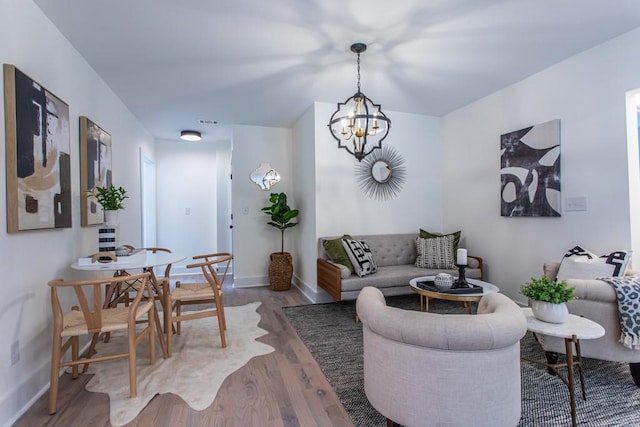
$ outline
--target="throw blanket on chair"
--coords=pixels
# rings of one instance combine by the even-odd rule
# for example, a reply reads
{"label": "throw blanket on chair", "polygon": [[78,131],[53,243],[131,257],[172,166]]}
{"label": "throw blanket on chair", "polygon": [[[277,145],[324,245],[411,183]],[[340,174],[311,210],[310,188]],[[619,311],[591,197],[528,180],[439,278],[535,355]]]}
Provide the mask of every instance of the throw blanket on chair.
{"label": "throw blanket on chair", "polygon": [[623,276],[619,277],[602,278],[598,279],[608,283],[614,287],[617,296],[619,315],[621,327],[621,336],[619,341],[626,347],[630,349],[640,350],[640,277],[634,276]]}

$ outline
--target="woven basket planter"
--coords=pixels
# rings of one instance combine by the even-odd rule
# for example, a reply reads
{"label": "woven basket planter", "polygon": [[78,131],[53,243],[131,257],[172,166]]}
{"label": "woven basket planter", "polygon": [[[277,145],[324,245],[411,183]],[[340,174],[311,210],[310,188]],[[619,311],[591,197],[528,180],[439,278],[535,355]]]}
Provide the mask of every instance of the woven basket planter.
{"label": "woven basket planter", "polygon": [[269,272],[269,281],[271,289],[275,291],[290,290],[293,273],[293,268],[292,257],[290,253],[285,252],[283,253],[273,253],[270,255]]}

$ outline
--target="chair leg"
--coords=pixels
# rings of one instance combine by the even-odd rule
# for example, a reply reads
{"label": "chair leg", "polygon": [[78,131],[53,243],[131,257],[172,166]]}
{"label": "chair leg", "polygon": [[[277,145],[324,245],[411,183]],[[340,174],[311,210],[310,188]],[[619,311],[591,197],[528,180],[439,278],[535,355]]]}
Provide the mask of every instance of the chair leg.
{"label": "chair leg", "polygon": [[224,311],[224,304],[222,300],[222,298],[220,298],[220,301],[219,308],[217,308],[218,314],[218,316],[220,316],[222,320],[223,327],[226,332],[227,329],[225,312]]}
{"label": "chair leg", "polygon": [[221,340],[222,349],[226,347],[226,343],[225,330],[226,328],[224,316],[224,308],[220,300],[216,300],[216,317],[218,318],[218,322]]}
{"label": "chair leg", "polygon": [[150,363],[151,365],[155,364],[156,355],[155,350],[155,335],[156,331],[154,329],[154,323],[153,319],[155,318],[155,307],[154,305],[150,311],[149,310],[148,317],[148,327],[149,341]]}
{"label": "chair leg", "polygon": [[135,323],[132,327],[131,324],[128,329],[128,340],[129,362],[130,396],[132,398],[137,397],[136,363],[136,344]]}
{"label": "chair leg", "polygon": [[48,411],[50,415],[55,414],[57,410],[57,401],[59,378],[61,355],[61,337],[54,334],[52,346],[51,372],[50,385],[49,398]]}
{"label": "chair leg", "polygon": [[[167,328],[166,327],[165,334],[166,332],[167,349],[168,357],[172,357],[173,337],[174,332],[173,327],[172,312],[169,312],[169,316],[168,318],[171,326]],[[169,309],[171,310],[171,306]],[[179,321],[178,324],[179,326]]]}
{"label": "chair leg", "polygon": [[[75,336],[71,338],[72,360],[73,361],[78,361],[79,359],[79,336]],[[73,379],[77,379],[79,375],[79,365],[75,364],[73,365],[72,366],[72,377]]]}
{"label": "chair leg", "polygon": [[[180,301],[177,301],[176,304],[176,317],[178,317],[178,319],[181,315],[181,305]],[[176,334],[179,335],[180,335],[181,331],[181,323],[182,322],[178,321],[176,323]]]}
{"label": "chair leg", "polygon": [[636,386],[640,387],[640,363],[629,363],[629,366],[632,377],[634,382]]}
{"label": "chair leg", "polygon": [[[92,339],[89,349],[88,349],[86,358],[89,359],[95,354],[95,348],[97,344],[99,337],[99,333],[94,333]],[[85,363],[83,367],[82,373],[86,373],[88,369],[89,365],[89,363]]]}

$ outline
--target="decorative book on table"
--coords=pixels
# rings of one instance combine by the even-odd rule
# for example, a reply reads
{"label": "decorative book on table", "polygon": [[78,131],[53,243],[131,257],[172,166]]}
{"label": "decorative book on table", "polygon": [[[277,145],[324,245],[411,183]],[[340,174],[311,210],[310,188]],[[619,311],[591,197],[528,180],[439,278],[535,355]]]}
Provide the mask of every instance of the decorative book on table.
{"label": "decorative book on table", "polygon": [[433,280],[429,281],[420,281],[416,284],[418,288],[425,290],[447,294],[478,294],[483,293],[483,287],[467,282],[469,286],[468,288],[460,288],[440,289],[436,287],[434,281]]}
{"label": "decorative book on table", "polygon": [[[126,266],[134,263],[138,263],[146,259],[146,250],[142,249],[133,249],[129,254],[122,256],[117,256],[116,262],[110,260],[105,262],[101,261],[97,261],[96,263],[101,263],[113,265],[121,265]],[[78,258],[77,266],[90,266],[94,264],[92,261],[93,254],[88,256]]]}

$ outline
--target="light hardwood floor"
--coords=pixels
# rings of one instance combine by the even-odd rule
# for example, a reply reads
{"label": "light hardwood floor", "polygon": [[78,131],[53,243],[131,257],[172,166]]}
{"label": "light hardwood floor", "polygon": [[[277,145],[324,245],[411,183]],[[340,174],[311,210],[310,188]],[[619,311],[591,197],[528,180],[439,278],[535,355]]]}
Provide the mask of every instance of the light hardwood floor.
{"label": "light hardwood floor", "polygon": [[[266,287],[241,289],[224,286],[225,306],[235,306],[257,301],[263,302],[258,311],[261,315],[260,327],[270,332],[259,340],[274,347],[276,352],[254,358],[246,365],[228,377],[223,384],[216,398],[210,407],[200,412],[192,410],[180,397],[172,394],[157,395],[129,426],[305,426],[354,426],[351,420],[314,359],[287,321],[281,307],[309,303],[297,289],[275,292]],[[57,414],[49,416],[46,409],[48,393],[44,394],[18,421],[14,426],[111,426],[109,419],[109,402],[106,394],[88,392],[83,387],[90,379],[91,375],[83,375],[73,381],[68,373],[61,377]],[[227,340],[232,340],[233,336],[227,336]]]}

